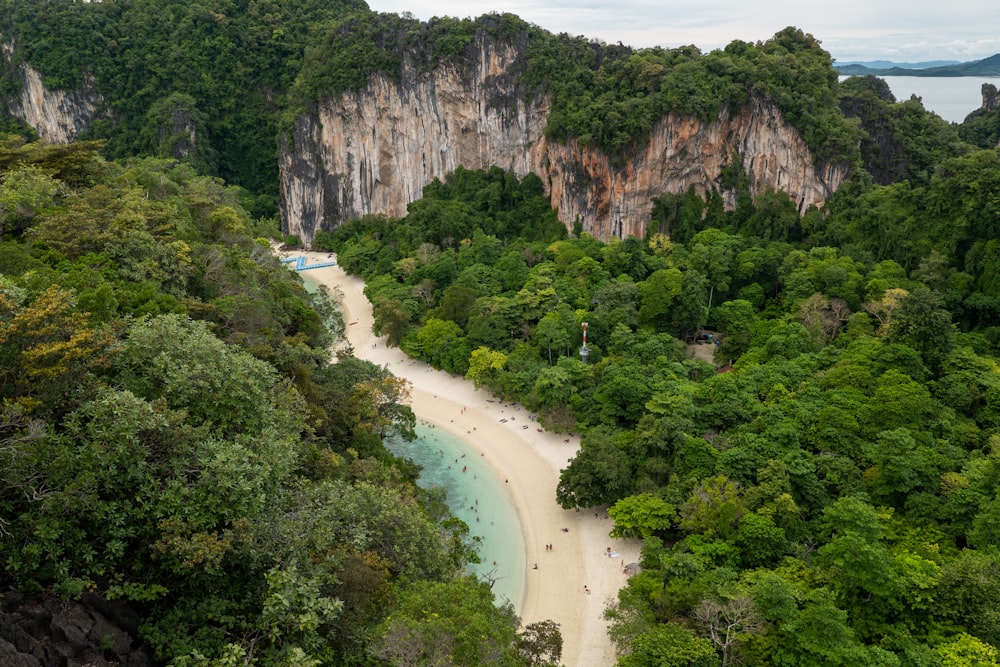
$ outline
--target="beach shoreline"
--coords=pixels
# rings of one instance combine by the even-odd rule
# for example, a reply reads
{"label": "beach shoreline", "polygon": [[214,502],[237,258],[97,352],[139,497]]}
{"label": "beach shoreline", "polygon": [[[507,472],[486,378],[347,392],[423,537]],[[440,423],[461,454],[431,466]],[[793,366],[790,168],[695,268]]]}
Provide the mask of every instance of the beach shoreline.
{"label": "beach shoreline", "polygon": [[[607,536],[613,524],[604,511],[563,510],[554,499],[560,472],[579,448],[579,437],[545,432],[521,406],[502,402],[465,379],[408,358],[400,349],[388,347],[383,339],[372,334],[372,308],[363,294],[364,284],[360,278],[347,275],[338,265],[308,270],[311,281],[327,286],[343,306],[347,337],[355,356],[387,368],[395,375],[409,381],[411,406],[417,417],[460,438],[488,462],[498,478],[503,479],[519,517],[525,540],[527,571],[522,609],[518,610],[524,624],[550,619],[560,625],[564,641],[562,662],[568,666],[609,667],[617,661],[602,612],[626,581],[623,565],[638,560],[639,540],[613,540]],[[332,261],[327,253],[289,252],[286,257],[306,256],[307,266]]]}

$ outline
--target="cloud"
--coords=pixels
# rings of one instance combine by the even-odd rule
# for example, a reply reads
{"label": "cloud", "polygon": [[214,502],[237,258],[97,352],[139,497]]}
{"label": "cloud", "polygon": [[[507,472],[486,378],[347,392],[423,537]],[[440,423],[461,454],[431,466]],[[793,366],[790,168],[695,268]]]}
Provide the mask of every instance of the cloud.
{"label": "cloud", "polygon": [[815,36],[837,60],[921,60],[940,59],[977,60],[1000,52],[1000,38],[995,33],[995,23],[983,19],[996,15],[996,0],[965,0],[949,3],[906,0],[757,0],[702,0],[696,4],[688,1],[606,0],[448,0],[426,4],[404,0],[368,0],[374,11],[401,13],[407,11],[424,21],[434,16],[476,17],[489,12],[510,12],[551,32],[581,35],[611,43],[620,42],[637,47],[695,45],[705,51],[722,47],[736,39],[753,42],[767,39],[786,26],[795,26]]}

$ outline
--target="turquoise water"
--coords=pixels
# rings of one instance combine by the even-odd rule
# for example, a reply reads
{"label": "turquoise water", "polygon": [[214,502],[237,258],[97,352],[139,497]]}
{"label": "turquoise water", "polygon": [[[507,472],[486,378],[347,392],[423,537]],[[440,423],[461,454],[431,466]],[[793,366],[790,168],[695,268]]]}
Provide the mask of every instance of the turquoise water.
{"label": "turquoise water", "polygon": [[[412,442],[386,441],[387,448],[398,456],[406,458],[423,467],[417,483],[423,488],[441,487],[445,490],[447,503],[451,512],[469,526],[471,535],[479,538],[478,552],[481,562],[469,565],[469,570],[480,578],[495,581],[492,590],[498,602],[510,601],[517,613],[521,611],[527,577],[527,558],[522,528],[512,501],[504,485],[483,458],[479,456],[460,438],[421,421],[416,428],[418,439]],[[300,273],[307,290],[316,291],[317,285],[304,273]]]}
{"label": "turquoise water", "polygon": [[387,448],[396,455],[409,459],[423,468],[417,482],[423,488],[442,487],[447,495],[447,503],[453,514],[469,525],[470,535],[480,537],[479,555],[481,562],[468,568],[481,579],[494,579],[493,592],[498,602],[510,601],[519,614],[522,606],[527,572],[526,550],[519,518],[503,482],[497,478],[489,464],[458,437],[424,422],[418,422],[416,430],[418,437],[414,442],[387,442]]}

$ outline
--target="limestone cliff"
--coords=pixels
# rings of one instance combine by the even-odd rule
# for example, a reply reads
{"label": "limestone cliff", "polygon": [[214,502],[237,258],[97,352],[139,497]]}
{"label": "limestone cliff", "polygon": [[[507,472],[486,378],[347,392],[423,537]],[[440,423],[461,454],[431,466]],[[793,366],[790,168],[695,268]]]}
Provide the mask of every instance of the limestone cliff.
{"label": "limestone cliff", "polygon": [[[297,120],[292,137],[283,143],[280,161],[283,223],[286,231],[310,242],[317,229],[332,229],[343,220],[372,213],[403,216],[408,203],[420,197],[423,186],[460,166],[477,169],[496,165],[522,176],[531,171],[541,178],[560,217],[570,227],[579,219],[583,230],[601,239],[644,234],[654,198],[665,192],[721,190],[720,173],[737,154],[750,180],[751,194],[770,188],[787,191],[802,212],[811,205],[821,205],[848,175],[848,167],[835,164],[817,168],[802,138],[782,117],[777,107],[765,99],[755,99],[737,114],[724,111],[711,123],[669,114],[655,125],[647,143],[618,165],[600,150],[547,141],[543,133],[549,112],[546,98],[528,98],[514,75],[519,55],[515,49],[480,33],[475,64],[462,70],[448,63],[427,72],[405,61],[398,81],[374,76],[364,90],[330,100]],[[735,204],[735,192],[722,192],[730,205]]]}
{"label": "limestone cliff", "polygon": [[[21,86],[20,94],[7,100],[7,110],[10,115],[21,120],[36,131],[40,139],[49,143],[65,144],[75,140],[81,132],[88,128],[97,115],[102,101],[94,89],[93,80],[88,78],[80,88],[73,91],[51,90],[46,88],[39,73],[26,63],[17,68]],[[5,58],[9,59],[13,50],[13,45],[6,44],[0,47]]]}
{"label": "limestone cliff", "polygon": [[[995,85],[987,82],[982,84],[981,90],[982,98],[982,104],[980,108],[968,114],[964,120],[965,123],[974,123],[982,119],[988,118],[997,114],[1000,109],[1000,92]],[[995,130],[991,135],[996,141],[995,147],[1000,147],[1000,138],[997,137],[997,133]],[[988,147],[988,145],[979,144],[983,147]]]}

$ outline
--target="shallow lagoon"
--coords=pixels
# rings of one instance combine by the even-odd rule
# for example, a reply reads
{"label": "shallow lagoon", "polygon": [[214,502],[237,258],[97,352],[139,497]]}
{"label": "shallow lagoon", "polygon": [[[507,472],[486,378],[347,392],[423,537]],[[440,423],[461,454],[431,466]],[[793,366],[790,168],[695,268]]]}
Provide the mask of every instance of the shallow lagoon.
{"label": "shallow lagoon", "polygon": [[387,442],[387,448],[395,454],[410,460],[423,467],[417,483],[423,488],[441,487],[447,493],[447,503],[453,514],[469,525],[471,535],[480,538],[479,552],[481,563],[470,565],[470,570],[481,578],[488,577],[496,580],[493,591],[498,601],[509,600],[518,614],[522,607],[527,574],[526,550],[521,526],[516,510],[502,480],[498,479],[485,459],[477,454],[461,439],[442,429],[417,421],[417,440],[408,443],[401,440]]}
{"label": "shallow lagoon", "polygon": [[[497,478],[489,464],[458,437],[419,420],[416,427],[417,439],[412,442],[386,440],[386,446],[392,453],[410,460],[423,467],[417,483],[423,488],[441,487],[445,490],[447,504],[452,513],[469,526],[471,536],[479,538],[480,563],[470,565],[468,569],[482,579],[488,577],[496,582],[492,589],[497,602],[510,601],[518,615],[522,609],[527,579],[527,558],[522,528],[516,510],[503,482]],[[312,293],[319,287],[305,272],[300,272],[306,289]]]}

